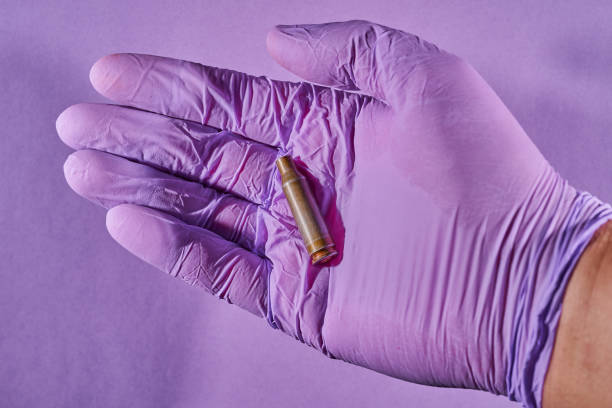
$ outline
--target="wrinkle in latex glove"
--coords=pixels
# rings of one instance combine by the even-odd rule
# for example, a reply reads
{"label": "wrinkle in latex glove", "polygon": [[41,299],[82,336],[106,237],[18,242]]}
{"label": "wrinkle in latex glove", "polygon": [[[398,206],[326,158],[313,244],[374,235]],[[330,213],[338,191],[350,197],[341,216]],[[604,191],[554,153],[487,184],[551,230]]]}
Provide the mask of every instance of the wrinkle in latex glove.
{"label": "wrinkle in latex glove", "polygon": [[[590,194],[575,190],[552,168],[493,91],[468,63],[413,35],[366,21],[278,27],[267,36],[268,51],[280,64],[309,82],[290,83],[168,58],[135,54],[114,54],[100,59],[90,71],[94,88],[121,106],[82,104],[67,109],[57,121],[59,136],[74,149],[91,149],[73,153],[64,167],[69,184],[80,194],[110,209],[106,223],[112,236],[123,246],[154,266],[263,317],[279,329],[327,355],[409,381],[433,385],[475,388],[506,395],[530,407],[540,406],[544,378],[552,350],[564,290],[576,262],[595,230],[612,216],[612,209]],[[340,255],[329,265],[312,267],[282,192],[274,161],[280,154],[290,154],[305,171]]]}

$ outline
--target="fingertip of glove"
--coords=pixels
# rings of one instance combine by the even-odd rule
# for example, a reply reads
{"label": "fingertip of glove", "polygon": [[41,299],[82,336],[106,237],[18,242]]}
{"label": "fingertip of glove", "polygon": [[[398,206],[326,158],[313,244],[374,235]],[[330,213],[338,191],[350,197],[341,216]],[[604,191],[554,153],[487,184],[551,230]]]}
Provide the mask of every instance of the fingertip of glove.
{"label": "fingertip of glove", "polygon": [[124,203],[113,207],[107,211],[106,221],[106,225],[111,234],[120,232],[122,230],[122,226],[129,220],[131,225],[129,229],[134,230],[133,226],[141,225],[149,221],[154,220],[163,223],[171,224],[175,222],[175,218],[154,209],[134,204]]}
{"label": "fingertip of glove", "polygon": [[99,180],[99,176],[96,176],[96,152],[91,150],[81,150],[71,153],[66,159],[63,166],[64,175],[68,184],[74,192],[84,197],[90,196],[96,189],[96,185],[105,181]]}
{"label": "fingertip of glove", "polygon": [[280,65],[299,76],[304,69],[304,65],[305,51],[302,40],[295,36],[290,28],[295,26],[289,26],[277,25],[268,32],[266,39],[266,45],[268,52],[276,61]]}
{"label": "fingertip of glove", "polygon": [[87,196],[88,192],[88,184],[85,176],[88,171],[88,163],[86,151],[76,151],[69,155],[64,162],[63,168],[64,176],[68,185],[73,191],[82,196]]}
{"label": "fingertip of glove", "polygon": [[128,217],[126,213],[129,213],[129,207],[126,212],[126,208],[130,204],[121,204],[111,208],[107,211],[105,220],[106,228],[109,234],[118,244],[127,249],[130,250],[126,244],[127,239],[126,237],[124,225]]}
{"label": "fingertip of glove", "polygon": [[119,223],[118,222],[119,218],[118,217],[120,209],[119,208],[123,205],[119,205],[109,209],[106,214],[106,218],[105,221],[106,227],[110,234],[114,237],[114,234],[113,234],[116,230],[116,228]]}
{"label": "fingertip of glove", "polygon": [[113,53],[102,57],[95,62],[92,66],[89,73],[89,78],[92,85],[96,91],[105,96],[118,77],[117,67],[120,66],[125,58],[125,54],[117,53]]}
{"label": "fingertip of glove", "polygon": [[90,129],[88,128],[89,120],[92,111],[92,105],[84,103],[80,103],[69,107],[62,111],[56,120],[56,130],[60,139],[67,145],[75,149],[83,148],[83,139],[90,135]]}
{"label": "fingertip of glove", "polygon": [[123,241],[124,241],[122,232],[125,222],[130,216],[138,207],[138,206],[131,204],[121,204],[116,206],[109,209],[106,214],[106,227],[110,235],[118,242],[122,245],[124,245]]}
{"label": "fingertip of glove", "polygon": [[284,27],[277,25],[268,31],[266,38],[266,45],[269,53],[274,57],[278,59],[280,49],[282,45],[286,40],[286,36],[279,27]]}
{"label": "fingertip of glove", "polygon": [[56,131],[60,139],[66,144],[70,146],[69,140],[65,137],[68,135],[67,128],[69,112],[71,110],[72,106],[65,109],[61,112],[57,118],[55,123]]}
{"label": "fingertip of glove", "polygon": [[107,55],[100,58],[94,63],[90,69],[89,74],[89,78],[90,82],[95,89],[100,93],[100,86],[101,80],[105,75],[108,71],[109,59],[112,58],[112,53],[111,55]]}
{"label": "fingertip of glove", "polygon": [[78,158],[75,154],[76,152],[69,155],[66,159],[63,166],[63,170],[65,178],[69,185],[74,190],[73,180],[77,170],[80,166],[80,162]]}
{"label": "fingertip of glove", "polygon": [[124,248],[144,261],[163,271],[168,271],[168,265],[172,265],[176,235],[182,231],[175,231],[175,222],[154,209],[131,204],[120,204],[107,211],[106,220],[106,228],[113,239]]}

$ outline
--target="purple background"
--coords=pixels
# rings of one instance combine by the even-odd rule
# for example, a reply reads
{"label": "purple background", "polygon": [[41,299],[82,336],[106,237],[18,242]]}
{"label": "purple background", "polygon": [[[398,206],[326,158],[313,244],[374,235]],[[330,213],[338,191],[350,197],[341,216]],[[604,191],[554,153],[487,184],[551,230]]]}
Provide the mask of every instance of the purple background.
{"label": "purple background", "polygon": [[55,135],[54,120],[66,106],[83,101],[103,101],[88,83],[88,70],[94,61],[107,53],[129,51],[171,56],[283,79],[296,79],[274,64],[265,51],[265,33],[272,25],[363,18],[413,32],[468,59],[492,85],[553,165],[575,185],[608,201],[612,201],[612,182],[609,171],[612,154],[612,47],[612,4],[574,2],[500,2],[496,5],[488,1],[418,2],[346,0],[338,2],[284,1],[133,1],[0,1],[0,110],[3,124],[0,133],[0,276],[0,407],[231,407],[332,407],[343,406],[366,407],[518,407],[504,399],[481,392],[432,388],[409,384],[318,355],[250,315],[152,269],[120,248],[105,231],[103,210],[75,196],[65,182],[61,166],[69,151]]}

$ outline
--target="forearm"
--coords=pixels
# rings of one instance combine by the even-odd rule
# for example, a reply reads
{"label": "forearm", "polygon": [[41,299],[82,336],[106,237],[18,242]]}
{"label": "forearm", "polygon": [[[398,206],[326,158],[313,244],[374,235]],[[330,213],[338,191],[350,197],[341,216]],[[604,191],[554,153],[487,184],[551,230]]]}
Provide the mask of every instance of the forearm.
{"label": "forearm", "polygon": [[612,407],[612,389],[609,384],[612,377],[612,302],[612,220],[598,230],[579,260],[567,287],[553,351],[543,390],[543,408],[586,407]]}

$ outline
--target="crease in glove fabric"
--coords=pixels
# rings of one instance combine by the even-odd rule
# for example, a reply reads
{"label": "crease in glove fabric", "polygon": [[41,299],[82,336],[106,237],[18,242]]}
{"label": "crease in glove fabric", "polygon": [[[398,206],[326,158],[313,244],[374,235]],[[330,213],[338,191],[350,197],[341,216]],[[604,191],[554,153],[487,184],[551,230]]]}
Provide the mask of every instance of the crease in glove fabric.
{"label": "crease in glove fabric", "polygon": [[[560,315],[564,291],[575,264],[597,228],[612,217],[612,208],[587,192],[577,191],[552,168],[497,96],[469,63],[411,34],[362,20],[314,25],[283,26],[271,31],[266,41],[271,56],[305,82],[283,82],[170,58],[137,54],[115,54],[100,59],[91,70],[91,81],[98,92],[120,105],[80,104],[66,109],[57,120],[58,134],[75,150],[64,166],[68,183],[79,194],[109,209],[106,228],[121,245],[157,268],[266,319],[270,325],[327,355],[408,381],[437,386],[473,388],[506,395],[528,407],[541,407],[542,390]],[[282,154],[290,154],[304,172],[339,252],[337,257],[324,267],[312,266],[283,193],[274,162]]]}

